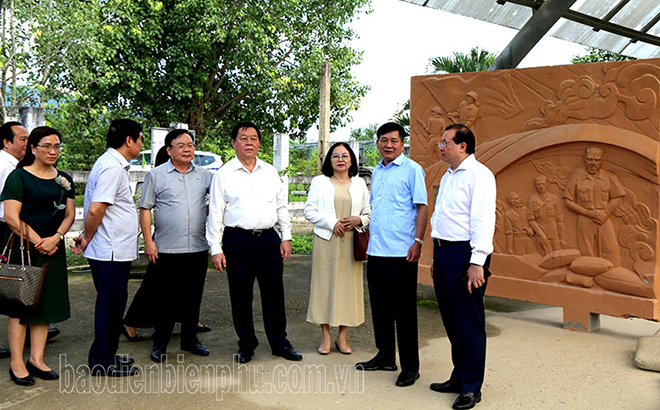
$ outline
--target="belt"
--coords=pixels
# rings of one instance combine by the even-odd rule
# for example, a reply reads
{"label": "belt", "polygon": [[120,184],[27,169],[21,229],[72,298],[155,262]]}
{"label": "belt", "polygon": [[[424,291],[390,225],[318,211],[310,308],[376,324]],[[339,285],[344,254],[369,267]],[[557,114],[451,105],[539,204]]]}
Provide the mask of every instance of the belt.
{"label": "belt", "polygon": [[260,236],[274,229],[275,228],[259,229],[245,229],[238,227],[231,227],[227,226],[224,230],[231,231],[235,231],[235,232],[247,234],[255,236]]}
{"label": "belt", "polygon": [[455,245],[468,244],[471,242],[469,241],[451,241],[435,238],[433,238],[433,242],[435,246],[440,247],[452,246]]}

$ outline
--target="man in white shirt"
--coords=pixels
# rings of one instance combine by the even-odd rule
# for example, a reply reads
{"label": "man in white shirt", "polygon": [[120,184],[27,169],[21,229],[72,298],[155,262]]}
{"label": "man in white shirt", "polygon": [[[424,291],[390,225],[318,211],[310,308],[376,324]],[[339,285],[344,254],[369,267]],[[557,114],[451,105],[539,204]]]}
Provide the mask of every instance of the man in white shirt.
{"label": "man in white shirt", "polygon": [[446,128],[439,145],[442,159],[450,165],[441,180],[431,224],[434,247],[434,256],[432,271],[435,289],[444,326],[451,344],[452,361],[454,368],[447,382],[431,384],[430,389],[444,393],[460,393],[453,405],[453,409],[471,409],[480,401],[485,368],[486,343],[484,297],[486,287],[495,226],[496,184],[493,173],[473,156],[476,144],[474,135],[469,128],[461,124],[455,124]]}
{"label": "man in white shirt", "polygon": [[[0,136],[3,146],[0,152],[0,191],[2,190],[8,176],[16,167],[19,161],[23,159],[26,149],[28,137],[29,135],[26,128],[19,122],[7,122],[0,127]],[[4,219],[4,203],[0,201],[0,242],[4,249],[5,235],[8,231],[7,225]]]}
{"label": "man in white shirt", "polygon": [[86,187],[84,201],[84,231],[75,241],[74,253],[84,251],[84,255],[89,261],[97,294],[95,310],[95,337],[89,353],[88,361],[93,375],[116,377],[132,376],[138,374],[138,368],[130,366],[134,359],[117,356],[122,320],[128,296],[127,287],[131,264],[138,256],[138,215],[129,184],[129,160],[138,157],[142,146],[142,127],[134,121],[126,119],[118,119],[111,123],[106,137],[108,149],[95,163],[90,173]]}
{"label": "man in white shirt", "polygon": [[[16,167],[19,161],[23,159],[26,149],[28,137],[28,133],[25,127],[19,122],[8,122],[0,126],[0,141],[2,141],[3,146],[0,152],[0,191],[2,190],[8,176]],[[0,201],[0,253],[4,249],[9,232],[9,228],[4,219],[4,203]],[[0,358],[6,358],[10,357],[10,352],[6,349],[0,349]]]}
{"label": "man in white shirt", "polygon": [[284,291],[283,284],[283,263],[291,256],[291,224],[288,212],[288,200],[285,187],[274,167],[257,158],[261,137],[258,127],[250,122],[241,122],[232,129],[231,142],[237,156],[225,164],[215,175],[211,184],[207,238],[214,266],[222,272],[227,269],[234,326],[239,339],[239,350],[235,358],[240,363],[246,363],[250,361],[259,343],[255,334],[252,311],[254,280],[258,280],[261,296],[265,330],[273,355],[280,356],[288,360],[301,360],[302,356],[287,339]]}

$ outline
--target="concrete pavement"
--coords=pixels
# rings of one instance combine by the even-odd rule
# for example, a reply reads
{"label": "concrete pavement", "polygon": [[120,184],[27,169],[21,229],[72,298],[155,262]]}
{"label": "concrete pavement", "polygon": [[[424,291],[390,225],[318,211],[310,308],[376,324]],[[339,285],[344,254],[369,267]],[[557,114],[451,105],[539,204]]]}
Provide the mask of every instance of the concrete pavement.
{"label": "concrete pavement", "polygon": [[[449,345],[436,308],[422,305],[418,307],[421,363],[421,377],[413,387],[401,388],[394,386],[397,372],[358,372],[352,368],[356,362],[370,359],[375,353],[367,294],[366,324],[349,331],[349,341],[355,352],[351,355],[342,355],[335,351],[326,357],[316,353],[320,340],[320,329],[305,321],[308,298],[311,256],[295,255],[284,267],[289,339],[304,356],[303,362],[293,363],[271,356],[263,330],[261,308],[256,290],[254,317],[261,344],[249,366],[238,366],[231,360],[238,347],[232,325],[226,277],[217,271],[209,270],[202,308],[202,321],[213,328],[212,332],[200,335],[200,339],[211,351],[210,357],[198,357],[178,350],[178,334],[170,341],[168,365],[155,365],[149,359],[151,340],[132,344],[122,337],[119,352],[134,357],[143,370],[140,376],[126,379],[92,378],[85,368],[87,353],[93,337],[93,315],[95,292],[89,274],[73,274],[70,279],[71,319],[57,325],[63,333],[47,345],[46,362],[63,376],[59,381],[38,381],[32,388],[15,386],[8,378],[9,359],[0,361],[0,408],[178,408],[342,408],[450,408],[456,395],[434,393],[428,384],[446,380],[450,372]],[[660,409],[660,373],[636,369],[633,359],[639,337],[655,335],[660,324],[637,319],[601,318],[601,331],[589,334],[562,330],[562,309],[516,301],[487,297],[487,324],[488,342],[487,369],[482,402],[476,409]],[[0,322],[0,346],[6,346],[6,320]],[[128,288],[131,299],[141,282],[132,279]],[[430,288],[420,287],[420,298],[432,297]],[[141,331],[147,337],[151,332],[146,329]]]}

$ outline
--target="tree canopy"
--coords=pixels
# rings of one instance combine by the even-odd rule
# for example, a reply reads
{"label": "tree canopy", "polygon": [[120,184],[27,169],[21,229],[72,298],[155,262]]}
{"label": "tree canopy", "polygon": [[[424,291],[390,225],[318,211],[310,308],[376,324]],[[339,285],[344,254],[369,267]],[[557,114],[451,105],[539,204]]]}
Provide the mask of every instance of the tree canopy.
{"label": "tree canopy", "polygon": [[[346,123],[350,111],[357,108],[367,89],[351,75],[351,67],[361,61],[361,53],[350,46],[349,42],[355,35],[348,25],[369,4],[369,0],[261,0],[90,0],[85,2],[62,0],[27,0],[16,3],[16,25],[31,28],[30,86],[33,101],[52,106],[56,115],[65,108],[82,123],[86,119],[106,123],[112,117],[127,115],[140,120],[146,125],[166,126],[171,122],[184,122],[197,132],[198,140],[226,138],[229,129],[239,120],[249,120],[258,124],[266,134],[288,132],[292,137],[301,139],[318,118],[319,84],[322,61],[330,61],[332,69],[331,126],[336,127]],[[61,118],[54,118],[53,122],[66,127]]]}
{"label": "tree canopy", "polygon": [[586,51],[587,55],[581,55],[575,56],[570,60],[574,64],[601,62],[624,61],[631,60],[635,60],[635,58],[626,56],[619,54],[596,48],[592,47],[588,47],[585,51]]}

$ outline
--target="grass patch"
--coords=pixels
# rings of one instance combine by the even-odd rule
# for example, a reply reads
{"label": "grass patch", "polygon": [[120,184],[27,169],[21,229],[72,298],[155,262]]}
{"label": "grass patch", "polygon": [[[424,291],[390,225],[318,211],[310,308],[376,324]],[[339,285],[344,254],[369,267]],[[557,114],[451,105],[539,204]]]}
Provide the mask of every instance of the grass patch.
{"label": "grass patch", "polygon": [[305,195],[294,195],[290,194],[289,197],[289,202],[306,202],[307,198],[307,196]]}
{"label": "grass patch", "polygon": [[437,301],[432,299],[422,299],[417,301],[417,305],[420,306],[432,307],[437,309],[439,306]]}
{"label": "grass patch", "polygon": [[69,248],[66,248],[65,253],[66,251],[66,256],[67,266],[69,267],[76,266],[87,265],[89,264],[87,258],[86,258],[81,254],[78,255],[73,253]]}
{"label": "grass patch", "polygon": [[292,253],[305,254],[311,254],[312,250],[313,237],[311,234],[303,235],[295,235],[295,233],[292,237]]}

